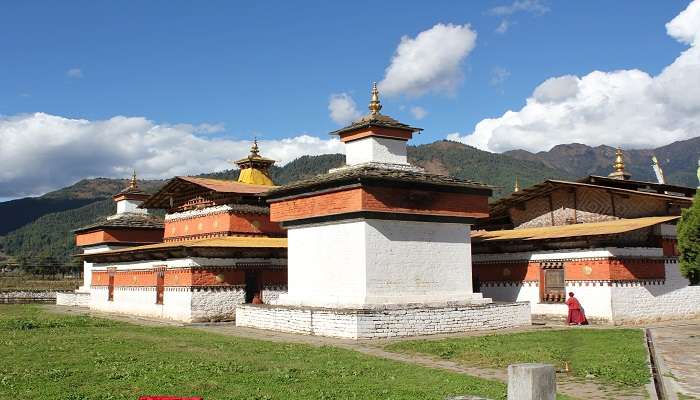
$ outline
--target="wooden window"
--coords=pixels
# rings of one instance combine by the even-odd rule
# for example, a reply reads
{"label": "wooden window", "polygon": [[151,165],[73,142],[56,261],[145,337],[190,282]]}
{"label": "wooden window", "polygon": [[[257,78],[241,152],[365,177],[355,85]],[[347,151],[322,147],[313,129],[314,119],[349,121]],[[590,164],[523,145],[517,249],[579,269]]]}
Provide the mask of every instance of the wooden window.
{"label": "wooden window", "polygon": [[164,296],[164,286],[165,268],[160,268],[155,270],[156,276],[156,304],[162,305]]}
{"label": "wooden window", "polygon": [[108,272],[108,301],[113,301],[114,299],[114,289],[115,273],[116,273],[115,269],[109,269]]}
{"label": "wooden window", "polygon": [[545,262],[541,264],[540,294],[541,294],[541,302],[562,302],[566,301],[564,267],[563,262]]}

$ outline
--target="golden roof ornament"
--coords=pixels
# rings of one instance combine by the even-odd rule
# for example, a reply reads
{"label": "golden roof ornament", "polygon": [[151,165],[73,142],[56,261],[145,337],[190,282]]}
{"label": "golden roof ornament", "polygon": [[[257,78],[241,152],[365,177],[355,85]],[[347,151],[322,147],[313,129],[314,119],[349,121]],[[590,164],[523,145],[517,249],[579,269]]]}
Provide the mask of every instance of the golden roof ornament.
{"label": "golden roof ornament", "polygon": [[613,166],[615,172],[624,172],[625,167],[623,155],[622,151],[620,147],[617,147],[615,155],[616,153],[615,161]]}
{"label": "golden roof ornament", "polygon": [[373,82],[373,84],[371,94],[371,100],[368,107],[370,111],[371,115],[377,115],[381,109],[382,107],[379,97],[379,93],[376,82]]}
{"label": "golden roof ornament", "polygon": [[516,175],[515,179],[514,188],[513,192],[519,192],[521,189],[519,181],[519,179]]}
{"label": "golden roof ornament", "polygon": [[254,157],[256,158],[260,157],[260,152],[257,141],[257,138],[254,138],[254,140],[253,144],[251,148],[251,152],[250,157]]}
{"label": "golden roof ornament", "polygon": [[136,189],[137,189],[137,181],[135,168],[133,171],[132,178],[129,185],[129,189],[133,190]]}
{"label": "golden roof ornament", "polygon": [[615,152],[615,159],[613,165],[614,171],[607,176],[614,179],[628,180],[631,176],[625,169],[624,157],[622,149],[618,146]]}

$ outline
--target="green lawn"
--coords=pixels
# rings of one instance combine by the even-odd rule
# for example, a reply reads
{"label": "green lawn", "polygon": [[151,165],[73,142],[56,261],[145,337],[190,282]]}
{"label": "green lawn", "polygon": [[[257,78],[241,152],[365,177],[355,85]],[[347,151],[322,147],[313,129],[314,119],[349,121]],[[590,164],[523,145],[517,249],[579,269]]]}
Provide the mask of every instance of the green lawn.
{"label": "green lawn", "polygon": [[647,383],[650,378],[647,363],[643,332],[639,329],[571,329],[494,335],[438,340],[417,340],[397,342],[387,346],[387,350],[396,352],[423,353],[473,366],[503,368],[513,363],[530,362],[543,362],[562,367],[565,361],[570,362],[573,376],[582,377],[593,374],[601,383],[617,385],[623,387],[638,387]]}
{"label": "green lawn", "polygon": [[207,399],[443,399],[448,395],[475,394],[495,399],[505,399],[505,386],[500,383],[379,359],[342,349],[250,340],[176,327],[149,327],[87,317],[69,316],[46,313],[36,306],[22,305],[0,305],[0,397],[11,399],[134,399],[144,394],[199,395]]}

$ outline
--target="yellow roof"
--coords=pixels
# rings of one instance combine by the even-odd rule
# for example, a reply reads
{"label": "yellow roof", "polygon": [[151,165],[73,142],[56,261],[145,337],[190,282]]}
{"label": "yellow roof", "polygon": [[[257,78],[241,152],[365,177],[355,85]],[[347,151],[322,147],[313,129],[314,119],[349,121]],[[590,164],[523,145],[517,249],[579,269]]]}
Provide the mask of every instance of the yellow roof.
{"label": "yellow roof", "polygon": [[105,252],[85,254],[88,255],[101,255],[120,254],[139,251],[150,250],[185,248],[287,248],[287,238],[255,237],[247,237],[230,236],[226,237],[190,240],[175,242],[167,242],[127,248]]}
{"label": "yellow roof", "polygon": [[675,220],[680,216],[662,216],[660,217],[648,217],[629,219],[623,219],[601,222],[532,228],[491,231],[476,231],[472,232],[472,238],[483,242],[496,241],[521,240],[539,240],[604,235],[618,234],[636,230]]}
{"label": "yellow roof", "polygon": [[274,186],[273,182],[265,172],[253,167],[241,169],[238,182],[247,184],[269,186]]}

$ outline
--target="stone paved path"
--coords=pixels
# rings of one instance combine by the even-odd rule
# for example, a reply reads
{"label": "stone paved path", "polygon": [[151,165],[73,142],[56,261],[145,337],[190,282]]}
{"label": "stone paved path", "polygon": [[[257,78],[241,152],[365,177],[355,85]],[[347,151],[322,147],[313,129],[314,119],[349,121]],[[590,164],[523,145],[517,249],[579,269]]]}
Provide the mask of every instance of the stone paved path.
{"label": "stone paved path", "polygon": [[700,321],[690,321],[686,322],[679,322],[650,327],[657,355],[661,360],[661,374],[671,390],[671,399],[675,393],[680,393],[700,400]]}
{"label": "stone paved path", "polygon": [[[507,381],[507,369],[501,369],[465,366],[451,361],[427,356],[395,353],[384,350],[384,346],[396,340],[410,340],[416,338],[405,338],[357,341],[261,330],[236,326],[232,323],[216,323],[186,324],[160,320],[91,311],[83,308],[73,308],[61,306],[47,305],[43,307],[52,312],[75,314],[87,314],[99,317],[152,326],[163,325],[187,327],[231,336],[270,341],[306,344],[314,346],[333,346],[360,352],[372,356],[464,374],[492,380]],[[557,391],[577,399],[598,400],[607,400],[611,399],[632,400],[649,399],[647,392],[644,388],[630,391],[621,391],[589,381],[584,381],[557,374]],[[493,331],[484,331],[427,336],[420,339],[437,340],[448,337],[452,338],[493,334]],[[499,330],[498,334],[557,328],[564,325],[549,325]],[[577,329],[605,329],[610,327],[594,327]]]}

